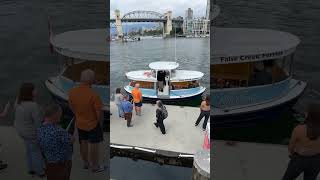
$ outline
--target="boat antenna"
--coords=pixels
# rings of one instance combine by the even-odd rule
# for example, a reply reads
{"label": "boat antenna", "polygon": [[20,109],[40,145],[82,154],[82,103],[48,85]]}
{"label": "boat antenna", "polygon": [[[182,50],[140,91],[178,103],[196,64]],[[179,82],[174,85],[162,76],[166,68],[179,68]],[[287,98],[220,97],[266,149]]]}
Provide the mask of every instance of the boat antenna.
{"label": "boat antenna", "polygon": [[174,26],[175,28],[174,27],[175,31],[175,61],[177,61],[176,54],[176,26]]}

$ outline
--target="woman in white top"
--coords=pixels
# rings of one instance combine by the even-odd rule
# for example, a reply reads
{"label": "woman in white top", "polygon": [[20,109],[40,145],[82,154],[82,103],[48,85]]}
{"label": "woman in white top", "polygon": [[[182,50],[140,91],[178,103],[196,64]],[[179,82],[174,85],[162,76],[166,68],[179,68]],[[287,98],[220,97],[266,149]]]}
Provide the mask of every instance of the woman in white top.
{"label": "woman in white top", "polygon": [[45,177],[44,166],[44,162],[37,139],[37,130],[40,125],[42,121],[42,117],[40,114],[40,109],[38,105],[34,100],[36,95],[36,91],[34,85],[31,83],[25,83],[21,86],[17,101],[17,104],[15,108],[15,112],[14,125],[17,131],[19,136],[21,137],[25,144],[27,161],[28,173],[31,175],[35,174],[40,177]]}
{"label": "woman in white top", "polygon": [[124,113],[122,108],[121,103],[123,100],[123,95],[121,93],[121,89],[119,88],[116,89],[115,100],[115,104],[117,105],[118,109],[118,113],[119,117],[124,118]]}

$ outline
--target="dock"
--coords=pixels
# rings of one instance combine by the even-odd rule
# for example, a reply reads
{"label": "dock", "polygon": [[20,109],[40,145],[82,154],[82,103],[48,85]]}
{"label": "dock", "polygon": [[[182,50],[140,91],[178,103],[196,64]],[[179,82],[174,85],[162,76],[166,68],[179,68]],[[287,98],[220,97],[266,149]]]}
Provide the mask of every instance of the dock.
{"label": "dock", "polygon": [[148,160],[162,164],[166,164],[189,167],[192,167],[193,155],[195,153],[202,148],[205,133],[202,129],[202,121],[197,128],[194,125],[196,120],[200,112],[199,108],[183,106],[165,105],[168,112],[168,117],[164,121],[166,129],[166,133],[164,136],[160,131],[160,129],[155,127],[153,123],[156,121],[156,106],[151,104],[143,104],[142,109],[142,116],[137,116],[134,111],[132,121],[133,127],[128,128],[124,119],[119,117],[117,108],[114,102],[110,102],[110,110],[111,114],[110,121],[110,137],[111,157],[115,156],[130,157],[136,159]]}
{"label": "dock", "polygon": [[[0,171],[0,179],[3,180],[19,179],[20,180],[37,180],[42,178],[37,178],[27,174],[27,170],[25,156],[25,151],[24,144],[21,138],[17,134],[16,130],[11,126],[0,126],[0,144],[2,145],[0,148],[0,159],[8,163],[8,168]],[[74,145],[74,149],[72,169],[71,174],[71,180],[84,180],[91,179],[100,180],[104,180],[108,179],[109,175],[109,170],[99,173],[94,174],[87,170],[82,169],[83,164],[81,158],[80,159],[79,144],[77,140]],[[105,163],[109,168],[108,159],[109,154],[107,146],[108,147],[107,141],[105,141],[101,146],[100,154],[101,160],[104,164]],[[104,138],[109,138],[109,135],[105,133]]]}
{"label": "dock", "polygon": [[[249,180],[272,180],[281,179],[285,172],[289,161],[288,152],[287,146],[283,145],[269,144],[238,142],[233,146],[227,145],[225,141],[214,141],[211,147],[212,159],[210,170],[212,179],[217,180],[226,179]],[[303,180],[303,175],[300,175],[296,180]],[[317,179],[320,180],[320,175]]]}

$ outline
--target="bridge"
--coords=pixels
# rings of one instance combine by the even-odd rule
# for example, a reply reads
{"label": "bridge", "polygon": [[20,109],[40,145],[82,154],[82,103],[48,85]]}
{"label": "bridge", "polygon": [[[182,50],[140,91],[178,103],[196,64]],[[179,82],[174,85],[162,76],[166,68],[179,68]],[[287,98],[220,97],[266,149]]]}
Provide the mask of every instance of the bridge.
{"label": "bridge", "polygon": [[118,38],[123,38],[123,31],[122,24],[123,22],[127,23],[140,22],[150,22],[163,23],[164,31],[164,35],[169,35],[172,30],[173,27],[181,27],[183,23],[183,19],[173,18],[172,17],[172,11],[167,11],[166,13],[162,14],[157,12],[151,11],[140,10],[127,13],[122,17],[120,16],[120,12],[119,10],[115,10],[115,19],[110,19],[110,24],[115,24],[117,30],[117,34]]}

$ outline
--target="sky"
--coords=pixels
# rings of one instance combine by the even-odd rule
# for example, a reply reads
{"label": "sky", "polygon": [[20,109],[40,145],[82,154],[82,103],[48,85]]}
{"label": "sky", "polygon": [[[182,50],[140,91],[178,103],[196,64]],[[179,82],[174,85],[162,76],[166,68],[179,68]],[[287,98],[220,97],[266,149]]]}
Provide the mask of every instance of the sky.
{"label": "sky", "polygon": [[169,10],[173,11],[173,17],[181,16],[183,17],[185,16],[185,12],[188,8],[192,8],[193,10],[194,17],[201,17],[205,16],[206,12],[206,8],[207,0],[110,0],[110,17],[114,19],[114,10],[119,9],[122,16],[127,13],[136,10],[147,10],[154,11],[158,12],[162,14]]}

